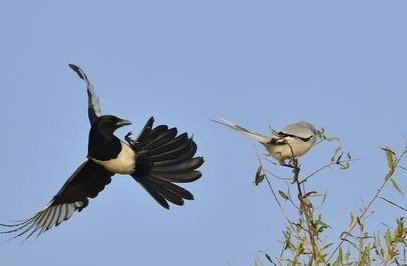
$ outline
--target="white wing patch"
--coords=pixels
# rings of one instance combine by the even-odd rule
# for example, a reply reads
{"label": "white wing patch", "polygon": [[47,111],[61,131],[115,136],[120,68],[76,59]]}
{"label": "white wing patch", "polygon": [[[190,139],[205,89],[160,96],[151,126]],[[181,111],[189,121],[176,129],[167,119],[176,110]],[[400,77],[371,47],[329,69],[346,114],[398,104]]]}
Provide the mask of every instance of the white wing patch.
{"label": "white wing patch", "polygon": [[19,234],[15,235],[12,239],[19,237],[27,233],[29,233],[25,239],[27,239],[37,232],[37,237],[44,232],[58,225],[62,222],[71,218],[74,212],[80,209],[85,206],[84,202],[79,201],[72,203],[64,203],[56,205],[55,206],[53,200],[51,202],[38,212],[30,218],[26,220],[20,221],[15,224],[2,224],[0,225],[8,227],[13,228],[7,231],[0,232],[0,233],[4,234],[16,232],[22,230]]}
{"label": "white wing patch", "polygon": [[71,64],[68,65],[77,73],[80,78],[86,82],[87,91],[88,97],[88,111],[89,117],[91,124],[96,120],[96,118],[102,115],[100,106],[99,99],[96,94],[92,83],[90,82],[85,73],[81,68],[75,65]]}
{"label": "white wing patch", "polygon": [[88,79],[86,79],[88,96],[89,97],[88,99],[89,103],[93,108],[95,112],[95,113],[98,117],[101,116],[102,112],[101,111],[99,99],[95,92],[93,85]]}

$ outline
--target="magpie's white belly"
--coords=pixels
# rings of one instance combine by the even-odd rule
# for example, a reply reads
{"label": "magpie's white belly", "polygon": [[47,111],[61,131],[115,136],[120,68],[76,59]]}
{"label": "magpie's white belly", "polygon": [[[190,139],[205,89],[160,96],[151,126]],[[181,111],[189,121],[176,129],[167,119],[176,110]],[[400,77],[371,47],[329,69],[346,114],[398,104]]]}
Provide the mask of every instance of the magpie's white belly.
{"label": "magpie's white belly", "polygon": [[135,168],[135,152],[126,144],[122,142],[122,149],[117,158],[112,159],[105,161],[99,160],[92,158],[93,161],[98,164],[102,166],[107,170],[113,173],[124,174],[130,174],[134,172]]}

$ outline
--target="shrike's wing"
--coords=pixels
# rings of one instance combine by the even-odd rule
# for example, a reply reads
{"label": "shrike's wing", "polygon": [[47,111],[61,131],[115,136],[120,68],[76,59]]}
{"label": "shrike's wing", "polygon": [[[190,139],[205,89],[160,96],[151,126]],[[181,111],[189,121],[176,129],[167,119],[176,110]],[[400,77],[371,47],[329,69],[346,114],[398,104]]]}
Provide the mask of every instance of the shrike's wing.
{"label": "shrike's wing", "polygon": [[279,134],[282,135],[293,137],[300,139],[304,141],[308,141],[317,134],[314,126],[311,124],[307,122],[298,122],[296,123],[290,124],[285,127]]}
{"label": "shrike's wing", "polygon": [[262,135],[251,131],[236,124],[225,119],[221,119],[219,120],[210,120],[212,121],[219,124],[226,126],[243,134],[261,143],[265,143],[269,142],[271,138],[267,136]]}
{"label": "shrike's wing", "polygon": [[37,236],[55,226],[57,226],[62,222],[69,219],[75,211],[79,212],[88,205],[88,198],[94,198],[103,190],[105,186],[111,182],[111,177],[113,174],[107,171],[102,167],[96,164],[87,158],[71,176],[47,205],[36,213],[31,218],[12,224],[0,224],[1,226],[10,228],[9,230],[1,232],[0,233],[15,233],[15,235],[12,239],[19,237],[27,233],[26,239],[38,232]]}
{"label": "shrike's wing", "polygon": [[99,100],[95,92],[92,84],[87,77],[84,71],[79,67],[75,65],[69,63],[69,67],[77,73],[80,78],[86,82],[88,98],[88,114],[91,126],[93,123],[97,118],[97,117],[101,116],[101,112]]}

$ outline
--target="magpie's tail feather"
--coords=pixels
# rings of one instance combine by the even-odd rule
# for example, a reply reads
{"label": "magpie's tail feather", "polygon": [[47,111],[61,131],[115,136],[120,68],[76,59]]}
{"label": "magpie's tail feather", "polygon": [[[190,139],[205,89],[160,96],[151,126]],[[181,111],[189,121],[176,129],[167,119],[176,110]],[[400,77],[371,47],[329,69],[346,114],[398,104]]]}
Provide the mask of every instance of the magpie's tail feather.
{"label": "magpie's tail feather", "polygon": [[193,200],[193,195],[187,190],[173,183],[187,183],[195,181],[201,177],[201,172],[197,170],[204,162],[203,157],[194,157],[197,150],[197,146],[193,139],[185,133],[177,135],[177,128],[169,128],[165,125],[160,125],[153,128],[154,119],[152,116],[148,121],[138,137],[134,140],[126,138],[130,145],[137,152],[136,167],[135,173],[131,176],[143,186],[150,195],[162,206],[168,209],[169,207],[168,201],[177,205],[183,205],[185,200]]}

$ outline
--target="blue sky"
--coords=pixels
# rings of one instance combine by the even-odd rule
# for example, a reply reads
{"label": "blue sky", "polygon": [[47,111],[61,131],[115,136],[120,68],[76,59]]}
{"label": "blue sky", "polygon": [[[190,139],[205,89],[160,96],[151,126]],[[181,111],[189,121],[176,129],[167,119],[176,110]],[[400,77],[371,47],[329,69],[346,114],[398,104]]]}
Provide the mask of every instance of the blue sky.
{"label": "blue sky", "polygon": [[[192,133],[199,146],[198,153],[206,158],[202,179],[186,186],[194,193],[196,200],[167,211],[161,208],[130,178],[120,175],[81,213],[59,227],[32,241],[24,243],[0,241],[0,256],[2,265],[149,265],[251,265],[262,249],[276,255],[279,251],[283,221],[265,185],[254,187],[252,182],[257,163],[251,141],[211,122],[210,118],[225,117],[265,134],[269,134],[269,126],[278,129],[291,122],[307,120],[341,138],[341,147],[360,158],[348,171],[328,170],[308,183],[309,188],[328,192],[327,204],[320,210],[334,227],[327,234],[333,240],[346,226],[349,212],[358,210],[380,183],[386,170],[385,158],[379,147],[388,145],[400,150],[407,130],[405,102],[407,98],[407,37],[405,33],[407,1],[256,1],[224,0],[190,1],[182,0],[160,1],[3,1],[0,5],[0,73],[1,151],[0,221],[6,221],[28,217],[48,201],[80,163],[86,154],[89,127],[86,114],[86,96],[83,84],[66,64],[75,63],[82,67],[94,83],[104,112],[130,119],[134,122],[130,129],[136,133],[152,114],[158,123],[164,123]],[[302,159],[303,171],[308,172],[328,161],[335,146],[321,143]],[[404,214],[379,201],[368,228],[378,233],[396,217]],[[389,187],[384,195],[401,203],[406,201]],[[405,172],[397,176],[402,188],[406,190]],[[277,174],[290,175],[288,170],[270,166]],[[277,189],[286,185],[272,180]],[[116,135],[123,136],[128,131],[121,129]]]}

